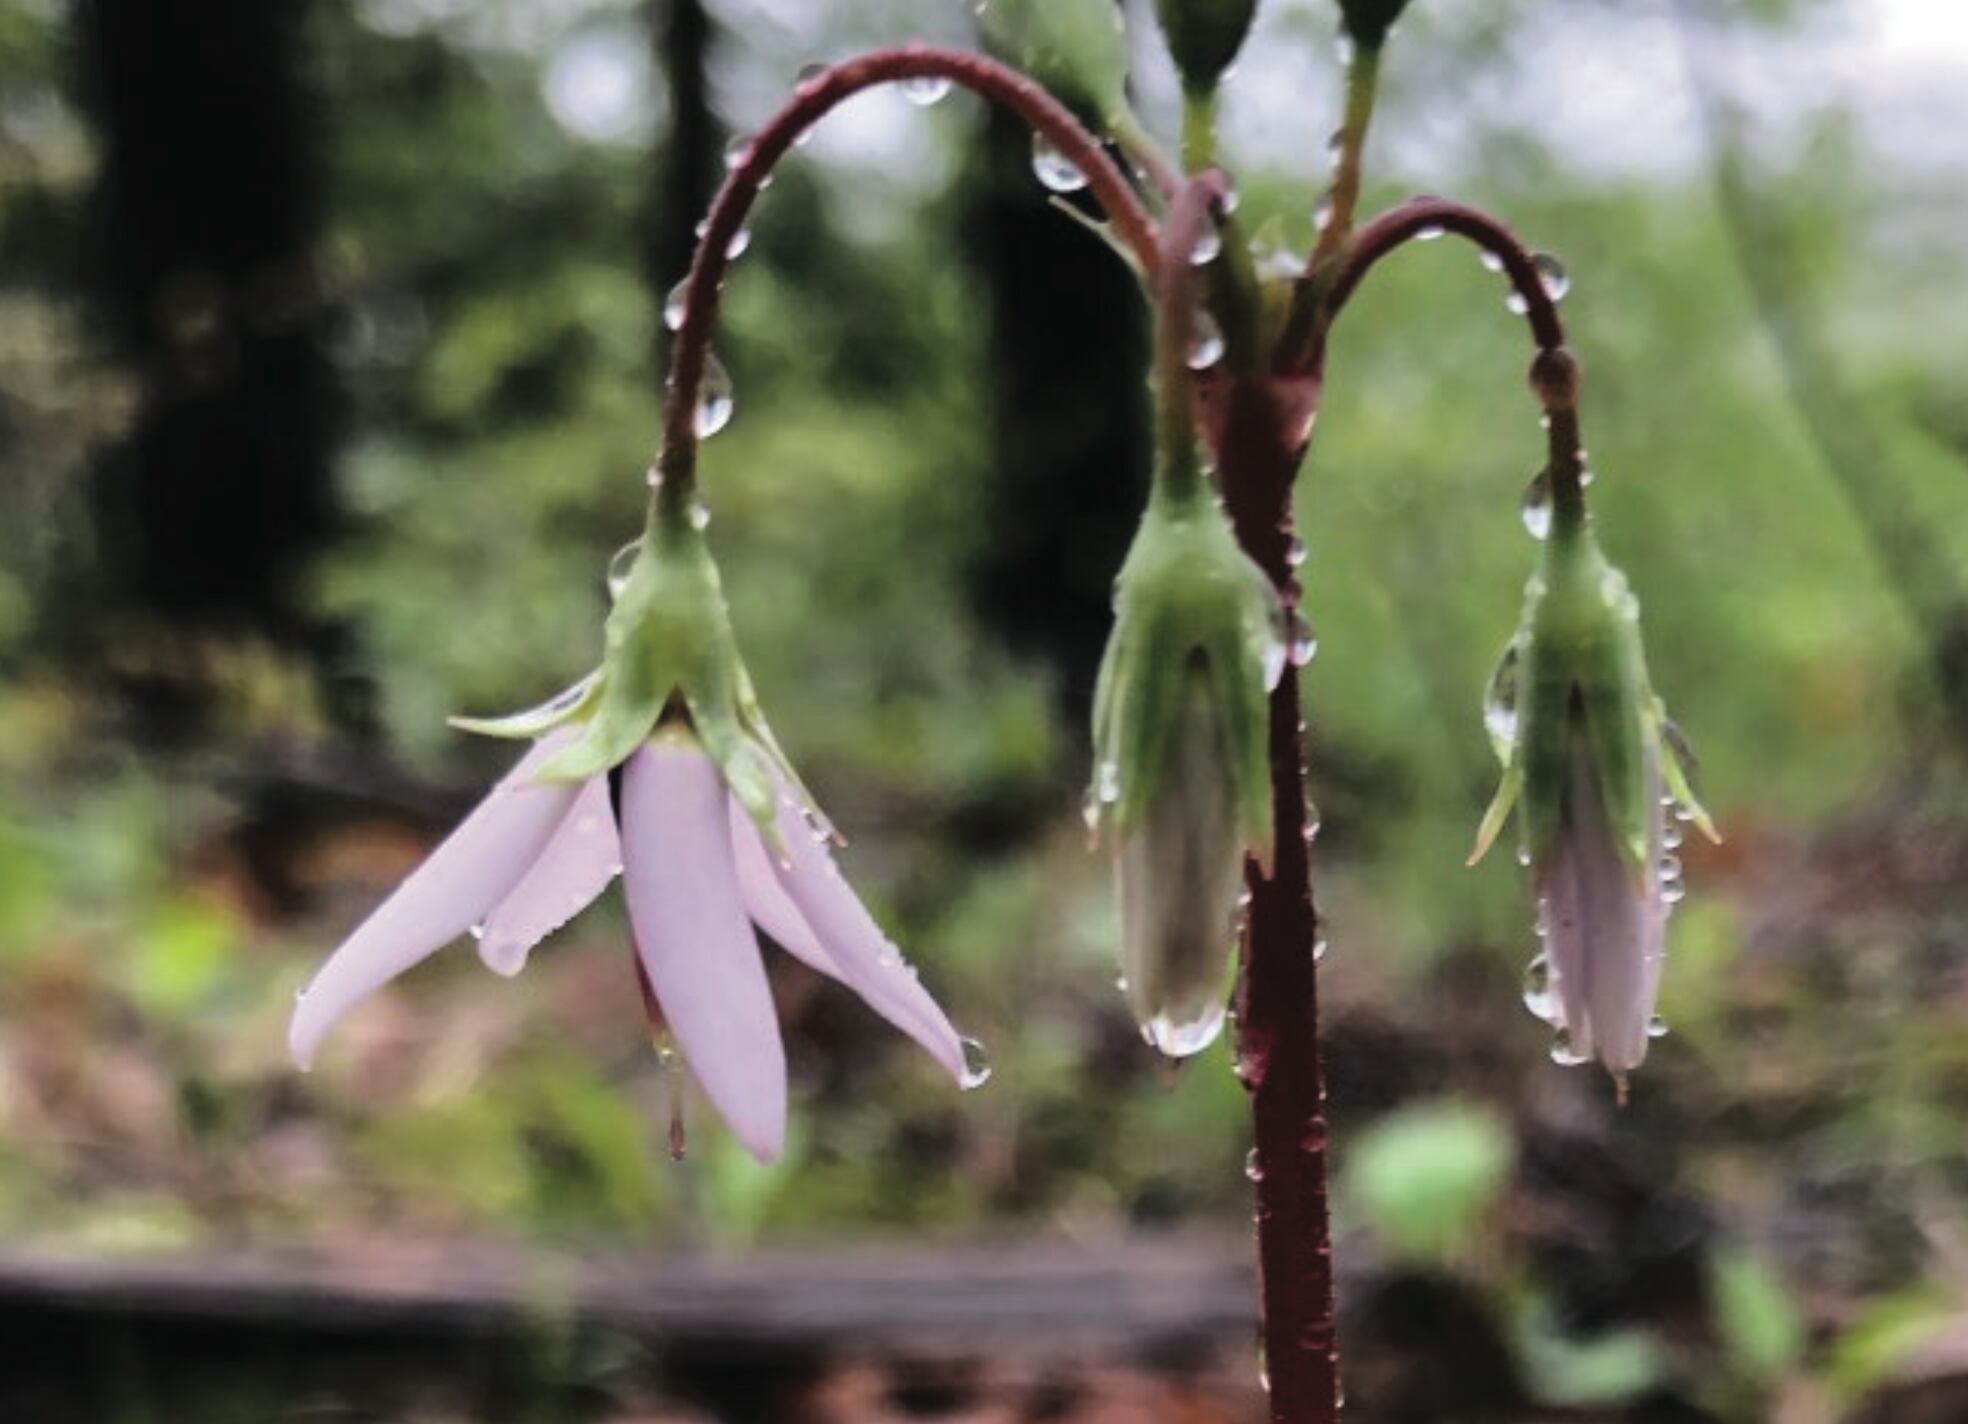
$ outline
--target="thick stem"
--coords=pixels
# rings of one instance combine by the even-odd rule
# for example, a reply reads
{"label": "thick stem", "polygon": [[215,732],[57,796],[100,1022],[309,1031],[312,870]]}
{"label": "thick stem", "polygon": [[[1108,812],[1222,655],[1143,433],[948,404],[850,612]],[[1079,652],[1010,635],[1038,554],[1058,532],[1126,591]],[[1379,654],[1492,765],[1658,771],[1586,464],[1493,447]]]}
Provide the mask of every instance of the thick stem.
{"label": "thick stem", "polygon": [[799,83],[791,100],[767,121],[738,154],[709,211],[685,287],[682,317],[673,347],[665,400],[663,439],[653,500],[683,509],[694,491],[696,440],[694,421],[730,244],[743,225],[767,175],[803,133],[840,102],[873,85],[921,77],[947,79],[1011,109],[1077,168],[1145,273],[1156,270],[1156,227],[1129,183],[1092,134],[1040,85],[1022,74],[984,56],[917,44],[873,52],[817,73]]}
{"label": "thick stem", "polygon": [[1196,420],[1189,355],[1196,341],[1198,283],[1192,256],[1198,241],[1228,189],[1227,180],[1213,170],[1190,179],[1171,202],[1161,233],[1161,246],[1156,276],[1155,373],[1158,459],[1154,476],[1166,493],[1185,496],[1194,492],[1201,477],[1196,448]]}
{"label": "thick stem", "polygon": [[[1339,1417],[1339,1369],[1329,1203],[1325,1095],[1315,964],[1318,924],[1310,883],[1311,817],[1306,792],[1300,693],[1296,669],[1289,669],[1270,700],[1269,740],[1276,836],[1272,874],[1266,879],[1252,861],[1245,869],[1251,896],[1238,1017],[1237,1070],[1252,1100],[1257,1171],[1256,1204],[1263,1342],[1273,1424],[1335,1424]],[[1291,603],[1298,597],[1290,559],[1292,485],[1304,448],[1308,394],[1284,382],[1233,376],[1222,393],[1222,409],[1211,430],[1229,512],[1241,543]]]}

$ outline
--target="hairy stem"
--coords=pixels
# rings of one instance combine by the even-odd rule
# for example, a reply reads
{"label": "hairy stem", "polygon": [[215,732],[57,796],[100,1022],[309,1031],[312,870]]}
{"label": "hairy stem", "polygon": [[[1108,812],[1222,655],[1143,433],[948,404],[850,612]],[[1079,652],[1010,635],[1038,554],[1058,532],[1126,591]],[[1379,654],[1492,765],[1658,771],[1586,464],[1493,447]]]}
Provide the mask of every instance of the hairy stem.
{"label": "hairy stem", "polygon": [[981,55],[920,45],[871,52],[818,73],[798,84],[793,97],[740,150],[711,206],[685,285],[682,318],[672,349],[663,416],[663,446],[658,458],[652,507],[686,508],[694,491],[697,438],[694,423],[729,246],[742,227],[767,176],[806,130],[847,97],[874,85],[916,78],[944,78],[1007,107],[1056,147],[1086,177],[1090,190],[1145,273],[1157,270],[1157,235],[1154,223],[1128,181],[1089,131],[1039,84],[1015,70]]}

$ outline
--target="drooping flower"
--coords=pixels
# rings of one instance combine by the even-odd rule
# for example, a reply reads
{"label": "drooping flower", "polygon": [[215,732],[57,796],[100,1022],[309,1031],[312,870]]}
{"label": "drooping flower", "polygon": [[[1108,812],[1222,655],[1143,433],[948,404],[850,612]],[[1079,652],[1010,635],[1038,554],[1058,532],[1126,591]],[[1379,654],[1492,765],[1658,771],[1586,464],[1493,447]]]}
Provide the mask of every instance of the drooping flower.
{"label": "drooping flower", "polygon": [[1243,552],[1206,481],[1158,481],[1116,585],[1116,623],[1098,676],[1094,712],[1095,776],[1086,807],[1089,829],[1111,837],[1115,847],[1124,991],[1147,1040],[1172,1057],[1194,1054],[1216,1039],[1224,1020],[1246,854],[1269,866],[1273,833],[1267,753],[1267,692],[1279,681],[1286,658],[1282,609],[1268,578]]}
{"label": "drooping flower", "polygon": [[963,1039],[841,876],[825,843],[831,834],[770,736],[736,651],[714,566],[698,532],[684,521],[658,520],[617,592],[603,669],[538,710],[490,723],[459,719],[467,729],[534,741],[530,750],[446,841],[333,953],[298,999],[289,1034],[290,1052],[305,1067],[334,1023],[362,998],[469,931],[487,967],[517,975],[534,945],[591,903],[621,873],[641,975],[686,1063],[741,1143],[762,1162],[775,1158],[783,1146],[787,1096],[784,1050],[755,930],[847,987],[918,1043],[964,1087],[977,1086],[987,1074],[975,1043]]}
{"label": "drooping flower", "polygon": [[1673,903],[1680,898],[1679,826],[1664,814],[1670,805],[1714,839],[1713,825],[1690,791],[1673,727],[1649,683],[1635,598],[1625,578],[1602,554],[1581,509],[1560,513],[1549,529],[1539,567],[1528,582],[1522,619],[1496,670],[1485,704],[1486,723],[1505,772],[1479,832],[1471,863],[1491,846],[1514,804],[1518,809],[1543,948],[1531,965],[1525,1003],[1557,1031],[1552,1057],[1563,1064],[1600,1061],[1620,1082],[1646,1058],[1650,1039],[1661,1031],[1655,1012],[1664,960],[1664,927]]}

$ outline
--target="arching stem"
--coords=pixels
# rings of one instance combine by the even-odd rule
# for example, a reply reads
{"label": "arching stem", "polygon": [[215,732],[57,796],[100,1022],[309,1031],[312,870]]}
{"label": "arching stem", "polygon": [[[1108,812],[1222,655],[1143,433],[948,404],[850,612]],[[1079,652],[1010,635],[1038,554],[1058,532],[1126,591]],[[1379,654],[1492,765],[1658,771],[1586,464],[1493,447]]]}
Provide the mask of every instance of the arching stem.
{"label": "arching stem", "polygon": [[983,55],[919,45],[870,52],[801,80],[792,98],[743,146],[713,201],[685,285],[681,320],[672,349],[663,416],[663,446],[658,458],[651,514],[666,505],[672,513],[684,510],[694,493],[697,436],[694,424],[730,243],[742,228],[766,177],[804,132],[842,101],[871,86],[914,78],[943,78],[1008,107],[1086,176],[1089,189],[1144,272],[1157,270],[1156,226],[1131,185],[1091,133],[1038,83]]}

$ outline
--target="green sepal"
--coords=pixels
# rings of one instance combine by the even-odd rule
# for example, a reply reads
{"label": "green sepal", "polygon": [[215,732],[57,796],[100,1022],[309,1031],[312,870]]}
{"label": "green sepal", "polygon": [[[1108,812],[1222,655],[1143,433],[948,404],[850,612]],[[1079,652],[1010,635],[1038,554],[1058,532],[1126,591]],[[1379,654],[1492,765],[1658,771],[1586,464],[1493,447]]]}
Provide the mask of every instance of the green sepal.
{"label": "green sepal", "polygon": [[1246,849],[1268,867],[1273,853],[1273,825],[1268,756],[1268,660],[1282,660],[1282,612],[1270,582],[1238,545],[1227,518],[1206,485],[1199,482],[1189,495],[1154,494],[1116,584],[1116,625],[1103,657],[1094,696],[1095,780],[1088,799],[1091,825],[1125,835],[1139,824],[1162,787],[1185,687],[1199,675],[1207,689],[1210,712],[1226,750],[1239,833]]}
{"label": "green sepal", "polygon": [[1523,786],[1523,774],[1520,767],[1512,765],[1506,767],[1496,791],[1479,824],[1474,843],[1464,864],[1473,866],[1485,856],[1496,840],[1518,800]]}
{"label": "green sepal", "polygon": [[597,669],[545,702],[521,712],[493,718],[454,716],[447,719],[448,725],[460,731],[495,738],[517,740],[535,740],[552,730],[587,714],[601,690],[602,672]]}
{"label": "green sepal", "polygon": [[1256,10],[1256,0],[1156,0],[1155,12],[1185,87],[1193,92],[1213,90],[1246,41]]}
{"label": "green sepal", "polygon": [[1688,814],[1688,818],[1712,844],[1720,844],[1722,839],[1710,815],[1694,792],[1688,763],[1690,759],[1685,742],[1675,725],[1667,716],[1663,702],[1656,695],[1649,714],[1650,722],[1661,748],[1660,767],[1667,790]]}
{"label": "green sepal", "polygon": [[1120,8],[1110,0],[987,0],[978,13],[986,42],[1067,101],[1083,107],[1111,128],[1126,111],[1127,42]]}

